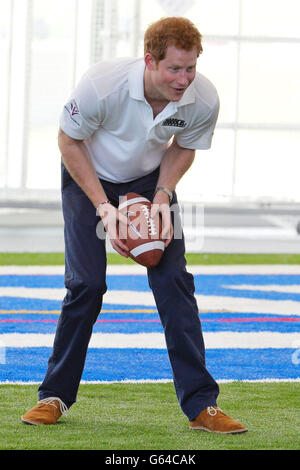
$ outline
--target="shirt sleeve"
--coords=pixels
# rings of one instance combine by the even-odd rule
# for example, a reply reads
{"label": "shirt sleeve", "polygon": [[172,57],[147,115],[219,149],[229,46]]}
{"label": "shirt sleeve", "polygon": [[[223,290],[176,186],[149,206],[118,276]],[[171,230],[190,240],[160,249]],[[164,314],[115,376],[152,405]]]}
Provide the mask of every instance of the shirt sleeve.
{"label": "shirt sleeve", "polygon": [[220,104],[218,96],[215,104],[210,110],[207,115],[203,119],[203,116],[196,119],[192,125],[188,127],[177,135],[176,138],[178,145],[184,148],[198,150],[196,149],[205,150],[210,148],[214,131],[218,117]]}
{"label": "shirt sleeve", "polygon": [[81,80],[76,88],[73,92],[69,100],[64,107],[60,117],[60,127],[67,135],[75,139],[82,140],[89,138],[101,125],[101,120],[102,122],[100,100],[96,92],[90,79],[85,75]]}

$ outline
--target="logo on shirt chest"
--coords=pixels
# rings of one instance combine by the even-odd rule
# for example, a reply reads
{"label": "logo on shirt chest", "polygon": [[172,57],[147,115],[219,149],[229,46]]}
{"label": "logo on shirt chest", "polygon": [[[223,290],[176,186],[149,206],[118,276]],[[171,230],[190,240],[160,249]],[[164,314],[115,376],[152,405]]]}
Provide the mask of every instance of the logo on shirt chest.
{"label": "logo on shirt chest", "polygon": [[183,120],[178,119],[174,118],[168,118],[163,121],[162,126],[166,126],[177,127],[183,128],[186,127],[187,123]]}

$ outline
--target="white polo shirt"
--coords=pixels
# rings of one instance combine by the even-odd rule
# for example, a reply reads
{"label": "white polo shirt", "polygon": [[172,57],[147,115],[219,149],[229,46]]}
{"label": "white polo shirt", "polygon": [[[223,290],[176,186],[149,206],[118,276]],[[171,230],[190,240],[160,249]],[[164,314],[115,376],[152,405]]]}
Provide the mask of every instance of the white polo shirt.
{"label": "white polo shirt", "polygon": [[98,63],[91,67],[80,81],[63,110],[60,120],[61,129],[69,136],[75,139],[84,140],[98,176],[108,181],[116,183],[128,182],[150,173],[158,167],[172,137],[176,135],[177,142],[181,147],[191,149],[209,149],[211,142],[219,111],[219,100],[217,92],[212,83],[199,72],[179,102],[170,102],[153,120],[153,110],[144,98],[144,74],[145,66],[144,59],[118,59]]}

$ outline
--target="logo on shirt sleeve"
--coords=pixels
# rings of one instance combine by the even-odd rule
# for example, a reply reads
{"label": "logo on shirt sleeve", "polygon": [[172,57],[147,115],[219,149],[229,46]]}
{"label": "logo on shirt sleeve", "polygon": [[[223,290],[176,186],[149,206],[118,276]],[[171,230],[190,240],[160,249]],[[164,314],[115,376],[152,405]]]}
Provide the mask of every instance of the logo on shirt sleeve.
{"label": "logo on shirt sleeve", "polygon": [[174,118],[168,118],[163,121],[162,126],[166,126],[179,127],[183,128],[186,127],[187,124],[186,121]]}
{"label": "logo on shirt sleeve", "polygon": [[71,103],[71,115],[73,116],[79,114],[79,111],[76,103],[74,100],[74,103]]}
{"label": "logo on shirt sleeve", "polygon": [[77,104],[75,100],[73,99],[65,105],[65,109],[68,113],[70,118],[77,126],[81,126],[82,122],[82,118]]}

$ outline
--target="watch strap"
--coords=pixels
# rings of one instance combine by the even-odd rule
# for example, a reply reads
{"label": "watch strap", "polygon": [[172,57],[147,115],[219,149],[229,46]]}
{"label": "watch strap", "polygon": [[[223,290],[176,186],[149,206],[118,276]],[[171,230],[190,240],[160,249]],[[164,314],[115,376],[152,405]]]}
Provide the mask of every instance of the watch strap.
{"label": "watch strap", "polygon": [[173,194],[172,191],[171,191],[167,188],[166,187],[158,186],[155,190],[155,195],[158,191],[162,191],[164,192],[168,195],[169,199],[170,204],[173,198]]}

